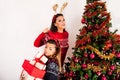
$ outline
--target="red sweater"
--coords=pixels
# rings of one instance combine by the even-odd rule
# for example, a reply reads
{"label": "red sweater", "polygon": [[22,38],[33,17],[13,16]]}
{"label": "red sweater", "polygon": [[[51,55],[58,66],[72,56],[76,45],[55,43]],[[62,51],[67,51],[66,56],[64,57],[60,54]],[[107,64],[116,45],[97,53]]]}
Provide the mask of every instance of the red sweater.
{"label": "red sweater", "polygon": [[68,44],[68,37],[69,35],[67,31],[65,31],[62,33],[49,31],[47,34],[43,33],[43,32],[38,36],[34,42],[34,46],[37,47],[39,47],[45,44],[46,41],[50,39],[55,39],[59,41],[60,42],[61,52],[61,62],[62,66],[63,66],[66,55],[69,45]]}

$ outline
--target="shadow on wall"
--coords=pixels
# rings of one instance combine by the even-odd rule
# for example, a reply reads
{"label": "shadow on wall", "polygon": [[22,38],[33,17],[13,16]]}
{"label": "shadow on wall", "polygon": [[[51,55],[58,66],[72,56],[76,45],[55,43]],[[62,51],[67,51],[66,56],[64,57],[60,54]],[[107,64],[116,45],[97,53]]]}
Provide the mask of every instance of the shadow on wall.
{"label": "shadow on wall", "polygon": [[67,24],[67,30],[69,33],[69,47],[66,58],[65,63],[67,61],[67,57],[72,55],[73,50],[71,49],[76,46],[75,45],[76,38],[77,36],[75,35],[79,34],[79,29],[82,28],[81,21],[80,23],[81,19],[81,16],[79,15],[75,15],[77,16],[71,17],[71,20],[70,18],[71,22],[70,20],[68,24],[67,22],[68,26]]}

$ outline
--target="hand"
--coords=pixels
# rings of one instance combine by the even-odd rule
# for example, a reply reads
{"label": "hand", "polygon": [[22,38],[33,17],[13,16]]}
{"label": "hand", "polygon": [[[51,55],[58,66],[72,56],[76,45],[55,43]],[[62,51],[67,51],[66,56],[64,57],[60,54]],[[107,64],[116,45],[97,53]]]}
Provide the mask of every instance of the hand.
{"label": "hand", "polygon": [[48,27],[44,29],[43,32],[46,33],[50,30],[49,29]]}

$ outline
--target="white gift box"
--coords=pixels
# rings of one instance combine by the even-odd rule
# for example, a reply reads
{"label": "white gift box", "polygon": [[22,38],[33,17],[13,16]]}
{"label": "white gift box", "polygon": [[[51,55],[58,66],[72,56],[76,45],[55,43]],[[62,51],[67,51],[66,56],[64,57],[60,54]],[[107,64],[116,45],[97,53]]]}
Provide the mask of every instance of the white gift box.
{"label": "white gift box", "polygon": [[41,62],[45,63],[49,60],[48,59],[47,57],[43,55],[40,59],[40,61],[43,61]]}
{"label": "white gift box", "polygon": [[44,70],[45,70],[46,67],[47,66],[40,63],[38,61],[35,66],[39,69]]}
{"label": "white gift box", "polygon": [[30,64],[34,65],[36,61],[35,60],[31,60],[30,63]]}
{"label": "white gift box", "polygon": [[43,54],[42,54],[38,52],[34,57],[36,58],[40,58]]}
{"label": "white gift box", "polygon": [[46,65],[39,62],[34,61],[36,60],[31,60],[30,63],[31,64],[35,66],[36,67],[41,70],[45,70],[46,66]]}
{"label": "white gift box", "polygon": [[44,63],[45,63],[49,60],[48,59],[44,54],[38,53],[34,56],[37,60],[38,59]]}

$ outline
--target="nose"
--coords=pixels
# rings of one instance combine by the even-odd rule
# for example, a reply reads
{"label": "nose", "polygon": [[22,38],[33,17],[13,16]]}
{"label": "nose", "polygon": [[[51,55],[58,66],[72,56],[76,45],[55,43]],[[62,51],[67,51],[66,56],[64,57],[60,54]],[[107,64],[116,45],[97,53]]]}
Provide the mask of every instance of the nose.
{"label": "nose", "polygon": [[47,51],[47,49],[45,47],[44,53],[48,52]]}
{"label": "nose", "polygon": [[65,23],[65,20],[61,21],[64,23]]}

